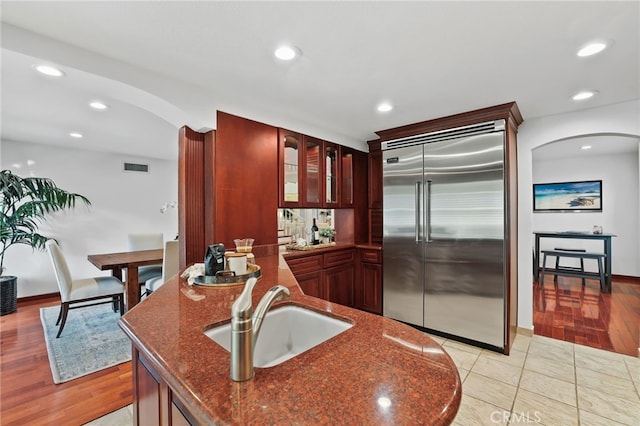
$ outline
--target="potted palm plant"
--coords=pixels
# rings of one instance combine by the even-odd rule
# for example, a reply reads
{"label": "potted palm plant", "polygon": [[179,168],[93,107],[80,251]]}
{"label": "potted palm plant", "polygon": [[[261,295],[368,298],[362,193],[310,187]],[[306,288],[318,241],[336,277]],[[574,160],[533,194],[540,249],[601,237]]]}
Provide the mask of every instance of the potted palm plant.
{"label": "potted palm plant", "polygon": [[79,194],[69,192],[58,187],[52,180],[47,178],[31,177],[22,178],[8,170],[1,170],[0,175],[0,276],[1,304],[0,315],[5,315],[16,311],[17,291],[17,276],[4,276],[4,259],[8,248],[16,244],[24,244],[38,250],[45,250],[45,243],[49,238],[37,232],[39,224],[50,213],[74,208],[77,201],[81,201],[87,206],[91,205],[90,201],[85,197]]}

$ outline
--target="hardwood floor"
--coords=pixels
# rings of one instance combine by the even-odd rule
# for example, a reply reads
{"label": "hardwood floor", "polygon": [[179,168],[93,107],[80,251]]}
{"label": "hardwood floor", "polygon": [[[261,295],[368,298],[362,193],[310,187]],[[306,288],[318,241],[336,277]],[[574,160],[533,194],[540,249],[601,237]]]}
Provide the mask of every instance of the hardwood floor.
{"label": "hardwood floor", "polygon": [[[81,425],[132,403],[132,374],[130,361],[63,384],[53,384],[39,313],[41,307],[58,305],[59,301],[55,297],[27,303],[19,303],[18,312],[0,317],[0,422],[3,426],[20,425],[49,425],[55,423],[63,425]],[[553,286],[553,279],[549,276],[543,289],[534,283],[534,326],[536,334],[625,354],[637,357],[640,337],[640,285],[615,279],[612,294],[601,294],[596,281],[587,279],[587,285],[583,289],[579,279],[560,277],[557,289]]]}
{"label": "hardwood floor", "polygon": [[546,275],[544,288],[540,287],[537,283],[533,284],[534,317],[533,321],[535,334],[637,357],[640,344],[640,284],[613,277],[612,294],[600,293],[598,280],[586,280],[586,286],[582,287],[580,278],[567,277],[559,277],[557,288],[553,283],[553,275]]}
{"label": "hardwood floor", "polygon": [[53,383],[39,312],[41,307],[59,305],[59,299],[50,298],[26,303],[18,303],[18,312],[0,317],[0,341],[1,345],[0,362],[0,422],[2,426],[19,425],[81,425],[132,403],[132,379],[131,362],[127,362],[75,380],[57,385]]}

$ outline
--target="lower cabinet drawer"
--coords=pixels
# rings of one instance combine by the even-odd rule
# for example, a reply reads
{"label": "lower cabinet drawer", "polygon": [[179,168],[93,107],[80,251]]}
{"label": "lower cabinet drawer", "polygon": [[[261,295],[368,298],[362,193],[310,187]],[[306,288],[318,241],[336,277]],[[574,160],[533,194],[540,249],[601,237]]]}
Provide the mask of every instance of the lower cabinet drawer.
{"label": "lower cabinet drawer", "polygon": [[326,253],[324,255],[324,268],[329,268],[340,265],[349,263],[353,263],[355,260],[355,249],[347,249]]}
{"label": "lower cabinet drawer", "polygon": [[297,276],[297,275],[320,270],[323,268],[323,260],[322,255],[313,255],[311,256],[305,256],[293,259],[288,259],[287,262],[288,265],[293,274]]}
{"label": "lower cabinet drawer", "polygon": [[361,262],[370,263],[380,263],[382,262],[381,255],[381,250],[367,249],[361,249],[359,250],[360,256],[360,260]]}

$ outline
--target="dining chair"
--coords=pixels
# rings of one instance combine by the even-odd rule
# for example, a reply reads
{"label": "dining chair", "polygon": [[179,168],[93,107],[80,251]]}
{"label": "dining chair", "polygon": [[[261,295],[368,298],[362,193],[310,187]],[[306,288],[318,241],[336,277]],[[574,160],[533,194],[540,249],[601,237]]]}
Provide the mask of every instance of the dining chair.
{"label": "dining chair", "polygon": [[[56,338],[60,337],[66,322],[67,317],[69,310],[74,309],[109,303],[113,303],[115,311],[116,306],[122,316],[124,309],[124,285],[118,278],[111,276],[103,276],[76,280],[72,279],[66,260],[61,250],[55,240],[50,239],[46,243],[47,250],[53,265],[60,292],[61,302],[61,307],[56,324],[60,326]],[[78,303],[82,303],[81,305],[71,306]],[[94,303],[85,303],[95,301]]]}
{"label": "dining chair", "polygon": [[161,286],[170,278],[179,272],[179,245],[177,240],[169,240],[165,242],[162,269],[162,277],[155,277],[150,279],[145,282],[145,295],[147,296],[158,289]]}
{"label": "dining chair", "polygon": [[[147,250],[162,249],[163,247],[164,238],[162,233],[132,233],[128,235],[128,247],[130,251],[138,251]],[[139,274],[138,283],[141,286],[145,284],[147,280],[162,276],[162,267],[161,263],[156,265],[152,265],[140,266],[138,269]]]}

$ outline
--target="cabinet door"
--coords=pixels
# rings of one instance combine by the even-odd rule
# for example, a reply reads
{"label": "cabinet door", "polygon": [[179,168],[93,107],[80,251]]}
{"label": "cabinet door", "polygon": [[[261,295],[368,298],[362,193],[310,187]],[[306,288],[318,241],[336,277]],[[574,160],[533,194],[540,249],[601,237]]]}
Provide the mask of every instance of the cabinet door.
{"label": "cabinet door", "polygon": [[324,298],[322,287],[322,279],[323,271],[317,271],[309,273],[294,275],[301,289],[305,295],[311,296],[319,298]]}
{"label": "cabinet door", "polygon": [[144,425],[149,424],[160,425],[162,406],[160,381],[150,369],[145,364],[141,355],[139,355],[138,351],[134,351],[135,361],[133,364],[134,372],[134,416],[138,425]]}
{"label": "cabinet door", "polygon": [[355,268],[353,263],[326,269],[324,272],[324,299],[336,303],[351,307],[353,307],[353,296]]}
{"label": "cabinet door", "polygon": [[382,245],[383,239],[383,209],[369,209],[369,229],[370,243],[373,244]]}
{"label": "cabinet door", "polygon": [[382,313],[382,265],[378,264],[361,262],[359,265],[359,271],[357,283],[355,291],[355,307],[364,310],[381,315]]}
{"label": "cabinet door", "polygon": [[341,153],[340,176],[341,187],[340,194],[340,199],[341,207],[346,208],[351,208],[354,204],[354,150],[343,146],[339,148]]}
{"label": "cabinet door", "polygon": [[339,145],[328,142],[324,142],[324,159],[325,191],[324,206],[330,208],[338,208],[340,205],[340,160]]}
{"label": "cabinet door", "polygon": [[171,426],[190,426],[191,424],[184,414],[182,412],[176,405],[175,403],[172,403],[171,408]]}
{"label": "cabinet door", "polygon": [[369,197],[369,209],[382,209],[383,187],[382,158],[382,151],[373,151],[369,153]]}
{"label": "cabinet door", "polygon": [[308,207],[320,207],[322,202],[323,182],[323,142],[320,140],[306,136],[304,136],[304,174],[303,178],[304,182],[304,192],[303,206]]}
{"label": "cabinet door", "polygon": [[283,129],[279,129],[279,207],[299,207],[302,201],[303,175],[302,176],[303,151],[302,138],[300,134]]}

